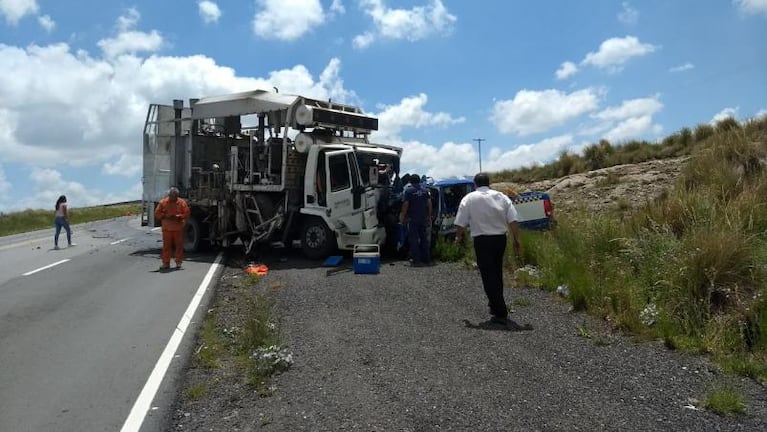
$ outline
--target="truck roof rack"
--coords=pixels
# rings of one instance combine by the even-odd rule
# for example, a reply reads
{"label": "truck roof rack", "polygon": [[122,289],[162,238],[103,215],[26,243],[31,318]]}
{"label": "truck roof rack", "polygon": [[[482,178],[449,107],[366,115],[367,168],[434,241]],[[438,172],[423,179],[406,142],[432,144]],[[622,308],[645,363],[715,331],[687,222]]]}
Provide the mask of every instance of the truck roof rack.
{"label": "truck roof rack", "polygon": [[279,127],[286,125],[294,129],[301,130],[308,128],[321,127],[331,129],[352,131],[359,134],[367,134],[378,129],[378,119],[364,114],[360,108],[355,106],[308,98],[301,96],[277,93],[264,90],[255,90],[244,92],[203,98],[193,102],[192,107],[192,119],[216,118],[257,114],[268,114],[272,126]]}

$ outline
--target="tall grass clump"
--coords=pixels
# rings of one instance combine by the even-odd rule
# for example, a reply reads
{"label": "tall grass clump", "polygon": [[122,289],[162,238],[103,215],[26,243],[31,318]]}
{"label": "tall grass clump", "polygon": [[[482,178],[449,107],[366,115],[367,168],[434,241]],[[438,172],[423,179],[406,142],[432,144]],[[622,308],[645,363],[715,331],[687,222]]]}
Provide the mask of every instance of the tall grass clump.
{"label": "tall grass clump", "polygon": [[[696,144],[677,184],[660,199],[640,205],[634,212],[620,213],[559,215],[557,229],[544,235],[526,237],[524,261],[537,265],[543,285],[551,289],[563,286],[574,308],[589,311],[636,335],[663,339],[668,347],[711,354],[724,369],[767,382],[767,118],[743,123],[724,121],[714,126],[700,125],[693,131],[685,129],[666,142],[668,148],[687,148],[694,139]],[[641,143],[632,143],[634,150],[642,147]]]}

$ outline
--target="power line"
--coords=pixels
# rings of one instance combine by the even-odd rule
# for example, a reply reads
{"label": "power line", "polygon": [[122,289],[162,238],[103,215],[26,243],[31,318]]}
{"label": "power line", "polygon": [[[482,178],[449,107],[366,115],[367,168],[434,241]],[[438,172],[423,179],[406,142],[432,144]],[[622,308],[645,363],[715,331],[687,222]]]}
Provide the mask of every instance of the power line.
{"label": "power line", "polygon": [[475,141],[478,143],[479,163],[479,171],[482,172],[482,166],[481,159],[482,155],[481,146],[481,142],[486,140],[487,139],[480,138],[476,138],[472,140]]}

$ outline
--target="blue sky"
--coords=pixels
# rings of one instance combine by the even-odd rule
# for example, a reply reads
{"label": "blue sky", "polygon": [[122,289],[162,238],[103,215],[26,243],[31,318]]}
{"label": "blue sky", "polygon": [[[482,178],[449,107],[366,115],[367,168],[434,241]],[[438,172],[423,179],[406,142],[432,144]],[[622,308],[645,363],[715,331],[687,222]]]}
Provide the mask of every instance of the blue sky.
{"label": "blue sky", "polygon": [[0,211],[51,207],[59,194],[67,194],[72,207],[138,199],[141,195],[141,132],[148,104],[275,86],[284,92],[357,104],[381,120],[374,141],[403,146],[403,170],[437,176],[472,175],[479,169],[476,138],[482,138],[482,168],[492,171],[548,162],[564,150],[578,152],[586,145],[605,138],[616,144],[632,139],[657,139],[683,128],[729,116],[744,120],[767,112],[767,0],[675,1],[624,1],[294,0],[206,1],[0,0],[0,179]]}

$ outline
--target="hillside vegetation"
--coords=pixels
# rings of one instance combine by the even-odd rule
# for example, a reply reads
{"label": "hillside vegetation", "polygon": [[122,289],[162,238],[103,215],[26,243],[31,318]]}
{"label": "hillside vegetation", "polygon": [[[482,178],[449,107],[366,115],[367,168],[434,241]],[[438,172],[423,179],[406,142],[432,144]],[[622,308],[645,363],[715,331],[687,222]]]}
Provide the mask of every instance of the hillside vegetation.
{"label": "hillside vegetation", "polygon": [[[15,234],[54,227],[54,210],[26,210],[21,212],[5,213],[0,212],[0,236]],[[110,205],[76,208],[69,208],[69,220],[70,224],[76,224],[101,220],[130,215],[135,215],[140,213],[141,209],[141,204],[125,204],[123,205]]]}
{"label": "hillside vegetation", "polygon": [[[663,340],[669,348],[709,354],[726,370],[765,382],[767,378],[767,117],[742,123],[729,118],[714,126],[703,125],[675,133],[658,144],[634,141],[618,147],[604,141],[586,148],[581,156],[567,153],[551,164],[493,174],[492,179],[524,184],[629,163],[637,163],[666,158],[676,158],[678,174],[665,190],[640,200],[628,195],[620,199],[626,202],[598,208],[574,207],[557,213],[558,227],[550,232],[525,232],[523,240],[523,263],[538,267],[534,275],[516,271],[517,282],[558,291],[564,294],[576,310],[587,311],[640,338]],[[617,185],[622,179],[617,171],[601,181]],[[557,206],[557,194],[552,191],[552,199]]]}

